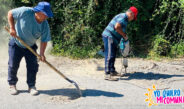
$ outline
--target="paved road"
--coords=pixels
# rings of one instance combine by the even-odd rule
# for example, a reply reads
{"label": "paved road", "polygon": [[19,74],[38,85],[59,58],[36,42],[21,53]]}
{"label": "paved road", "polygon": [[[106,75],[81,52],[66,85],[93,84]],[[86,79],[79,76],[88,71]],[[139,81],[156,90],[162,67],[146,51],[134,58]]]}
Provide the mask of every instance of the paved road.
{"label": "paved road", "polygon": [[[9,88],[7,82],[7,64],[8,58],[1,58],[0,65],[0,94],[1,92],[0,101],[0,109],[62,109],[60,108],[69,109],[109,109],[168,109],[182,109],[183,104],[158,104],[158,106],[152,106],[148,108],[148,102],[144,102],[146,98],[145,93],[148,93],[147,88],[152,88],[152,85],[155,84],[157,89],[163,91],[163,89],[180,89],[182,96],[184,89],[184,81],[183,77],[184,69],[183,65],[184,65],[183,61],[169,61],[157,62],[140,59],[129,59],[129,65],[128,72],[132,72],[126,77],[121,78],[119,81],[115,82],[105,81],[103,75],[103,59],[77,60],[72,60],[65,58],[48,56],[48,60],[52,63],[61,71],[71,79],[76,81],[80,86],[84,96],[79,98],[78,94],[73,85],[72,85],[63,79],[57,74],[49,68],[44,64],[40,62],[40,67],[37,78],[37,87],[41,94],[37,96],[32,96],[27,92],[26,77],[26,71],[24,59],[23,59],[18,72],[19,82],[17,83],[17,87],[20,91],[19,95],[13,96],[9,94]],[[118,59],[116,65],[118,71],[122,70],[121,69],[121,59]],[[154,102],[157,101],[153,98]]]}

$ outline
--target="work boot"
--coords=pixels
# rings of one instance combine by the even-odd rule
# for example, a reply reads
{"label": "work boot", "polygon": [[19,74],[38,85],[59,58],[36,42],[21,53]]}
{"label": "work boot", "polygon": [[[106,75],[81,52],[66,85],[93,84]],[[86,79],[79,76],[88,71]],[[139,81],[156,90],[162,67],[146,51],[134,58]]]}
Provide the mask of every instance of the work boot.
{"label": "work boot", "polygon": [[105,80],[114,81],[118,81],[118,78],[115,78],[110,75],[111,74],[106,74],[105,76]]}
{"label": "work boot", "polygon": [[39,94],[39,92],[37,91],[35,86],[31,87],[28,89],[28,90],[30,94],[34,96]]}
{"label": "work boot", "polygon": [[10,85],[10,94],[13,95],[17,95],[18,94],[18,90],[17,90],[15,85]]}
{"label": "work boot", "polygon": [[117,71],[111,72],[111,75],[114,76],[122,76],[120,72],[119,74]]}

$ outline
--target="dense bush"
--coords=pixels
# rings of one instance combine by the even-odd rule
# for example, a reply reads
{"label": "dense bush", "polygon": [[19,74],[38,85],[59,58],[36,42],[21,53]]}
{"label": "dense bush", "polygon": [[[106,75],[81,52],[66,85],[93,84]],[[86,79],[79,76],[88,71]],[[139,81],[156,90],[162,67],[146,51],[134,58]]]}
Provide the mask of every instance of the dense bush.
{"label": "dense bush", "polygon": [[153,32],[151,27],[152,25],[149,20],[151,17],[153,10],[155,1],[151,0],[142,1],[132,0],[126,0],[128,1],[120,0],[79,0],[75,1],[69,0],[62,0],[62,2],[58,1],[54,2],[54,6],[61,8],[54,8],[55,16],[54,20],[51,21],[52,27],[53,32],[54,36],[53,38],[54,46],[53,53],[61,55],[68,56],[83,58],[94,57],[99,49],[103,46],[102,38],[101,34],[112,18],[116,15],[120,13],[126,12],[129,7],[133,5],[137,7],[139,10],[138,20],[129,24],[128,27],[127,33],[131,41],[132,47],[133,45],[134,54],[140,54],[143,52],[148,53],[147,47],[149,39],[149,35]]}
{"label": "dense bush", "polygon": [[153,46],[152,44],[153,48],[150,53],[150,56],[165,56],[169,55],[170,50],[171,48],[170,49],[170,45],[169,41],[165,40],[162,35],[156,35],[158,36],[154,36],[156,37],[154,41],[153,42]]}
{"label": "dense bush", "polygon": [[[138,56],[146,55],[150,54],[165,55],[172,54],[173,50],[177,50],[176,55],[183,55],[182,49],[184,49],[182,43],[184,39],[184,0],[122,0],[45,0],[51,3],[54,14],[54,18],[49,20],[51,30],[52,34],[53,48],[52,53],[54,54],[72,57],[75,58],[87,58],[96,56],[97,51],[99,51],[103,46],[101,35],[104,29],[113,17],[118,14],[124,12],[131,6],[135,6],[139,9],[138,20],[136,21],[128,23],[127,33],[131,42],[132,49],[133,51],[133,55]],[[43,0],[12,0],[14,4],[14,7],[24,6],[35,6],[38,2]],[[155,36],[162,36],[162,38],[158,37],[155,38]],[[166,47],[168,50],[164,51]]]}
{"label": "dense bush", "polygon": [[[178,55],[184,55],[184,52],[182,52],[184,49],[183,43],[184,41],[184,5],[184,1],[182,0],[161,0],[161,2],[159,2],[156,4],[156,8],[153,14],[153,18],[156,23],[157,21],[157,26],[159,29],[156,28],[154,29],[159,31],[155,33],[159,35],[162,34],[162,38],[167,42],[168,42],[171,48],[171,50],[170,52],[166,52],[167,54],[166,53],[167,57],[169,55],[173,57],[174,55],[174,57]],[[155,49],[157,45],[154,45],[152,46],[153,50],[151,50],[156,52],[153,52],[157,54],[158,55],[162,55],[157,52],[159,52],[159,48],[158,51],[155,51]],[[159,38],[154,41],[159,41],[160,39],[160,37],[156,37]],[[165,49],[165,46],[161,46],[161,49]],[[168,50],[167,48],[166,50]]]}
{"label": "dense bush", "polygon": [[182,57],[184,56],[184,42],[180,42],[178,43],[173,45],[171,49],[170,56],[175,57],[179,57],[177,56]]}
{"label": "dense bush", "polygon": [[4,26],[2,25],[6,25],[6,23],[7,13],[11,5],[12,5],[10,0],[0,0],[0,29]]}

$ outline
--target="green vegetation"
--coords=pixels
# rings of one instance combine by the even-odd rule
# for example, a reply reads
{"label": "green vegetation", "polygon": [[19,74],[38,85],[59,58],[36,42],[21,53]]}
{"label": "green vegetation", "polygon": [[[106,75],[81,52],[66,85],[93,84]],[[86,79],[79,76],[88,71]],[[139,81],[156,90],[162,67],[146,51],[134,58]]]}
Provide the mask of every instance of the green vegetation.
{"label": "green vegetation", "polygon": [[[180,57],[184,55],[184,0],[120,0],[45,0],[51,3],[54,14],[54,18],[49,20],[51,30],[52,34],[53,48],[52,53],[56,55],[60,55],[75,58],[89,58],[96,57],[99,50],[103,47],[103,43],[101,34],[106,26],[115,15],[125,12],[130,6],[135,6],[139,9],[138,20],[133,22],[130,22],[127,29],[127,33],[131,42],[133,52],[133,56],[137,57],[157,57],[161,56],[168,57]],[[35,6],[40,0],[12,0],[13,6],[15,7],[24,6]],[[4,4],[0,4],[1,7]]]}
{"label": "green vegetation", "polygon": [[11,0],[0,0],[0,29],[2,29],[3,25],[7,24],[6,23],[7,13],[9,9],[12,4],[10,3],[12,3]]}
{"label": "green vegetation", "polygon": [[152,44],[153,48],[152,50],[151,48],[151,51],[149,53],[150,56],[168,56],[168,55],[170,51],[170,42],[162,38],[165,36],[157,35],[153,42],[153,46]]}

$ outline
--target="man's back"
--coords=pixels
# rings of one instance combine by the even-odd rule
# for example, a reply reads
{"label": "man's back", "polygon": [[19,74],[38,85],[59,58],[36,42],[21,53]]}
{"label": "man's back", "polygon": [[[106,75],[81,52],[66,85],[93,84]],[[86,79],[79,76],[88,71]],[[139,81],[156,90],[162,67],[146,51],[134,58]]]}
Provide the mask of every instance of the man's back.
{"label": "man's back", "polygon": [[128,21],[128,19],[125,13],[121,13],[121,14],[116,15],[110,22],[106,28],[105,29],[103,33],[102,34],[103,36],[108,37],[114,37],[118,39],[116,40],[119,40],[123,37],[118,33],[116,32],[115,27],[116,23],[120,23],[122,27],[123,31],[124,32],[125,32]]}

